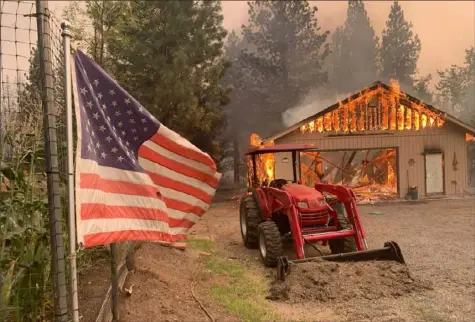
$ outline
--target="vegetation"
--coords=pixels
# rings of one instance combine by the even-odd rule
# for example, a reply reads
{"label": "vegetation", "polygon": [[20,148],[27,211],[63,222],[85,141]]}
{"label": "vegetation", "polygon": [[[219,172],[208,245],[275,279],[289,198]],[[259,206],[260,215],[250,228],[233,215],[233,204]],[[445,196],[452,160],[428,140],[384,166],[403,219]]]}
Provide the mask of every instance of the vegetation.
{"label": "vegetation", "polygon": [[267,290],[267,284],[263,279],[250,276],[249,271],[240,263],[231,261],[217,251],[216,251],[214,241],[206,239],[193,238],[189,240],[189,247],[210,253],[210,256],[203,256],[201,260],[204,269],[212,275],[212,282],[209,287],[209,291],[211,298],[224,307],[229,312],[238,317],[241,321],[252,322],[258,322],[271,320],[275,321],[277,317],[272,311],[269,305],[265,302],[265,298]]}

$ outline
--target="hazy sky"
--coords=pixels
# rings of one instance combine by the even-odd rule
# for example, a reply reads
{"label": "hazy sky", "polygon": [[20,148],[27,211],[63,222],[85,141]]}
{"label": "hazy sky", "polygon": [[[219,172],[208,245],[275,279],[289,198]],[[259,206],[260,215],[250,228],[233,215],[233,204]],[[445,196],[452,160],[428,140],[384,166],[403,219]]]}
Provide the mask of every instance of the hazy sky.
{"label": "hazy sky", "polygon": [[[475,44],[475,1],[401,1],[401,5],[404,11],[406,19],[414,23],[413,31],[419,35],[422,45],[418,67],[421,74],[431,73],[436,81],[437,79],[436,70],[448,67],[452,64],[462,64],[464,59],[464,50]],[[342,24],[346,17],[347,1],[309,1],[319,9],[318,15],[322,28],[332,31],[335,27]],[[224,25],[228,30],[239,29],[241,25],[247,21],[248,14],[246,1],[223,1]],[[392,1],[366,1],[365,5],[375,30],[379,36],[384,28]],[[67,5],[67,1],[49,1],[50,8],[56,12],[59,18],[62,9]]]}

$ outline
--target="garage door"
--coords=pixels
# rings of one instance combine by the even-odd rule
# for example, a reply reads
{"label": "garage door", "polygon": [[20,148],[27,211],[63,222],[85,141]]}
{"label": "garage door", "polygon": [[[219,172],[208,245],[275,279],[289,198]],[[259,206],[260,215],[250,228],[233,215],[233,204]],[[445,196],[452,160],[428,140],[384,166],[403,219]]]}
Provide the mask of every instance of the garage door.
{"label": "garage door", "polygon": [[438,194],[443,193],[444,189],[443,170],[443,154],[428,154],[425,156],[426,180],[426,194]]}

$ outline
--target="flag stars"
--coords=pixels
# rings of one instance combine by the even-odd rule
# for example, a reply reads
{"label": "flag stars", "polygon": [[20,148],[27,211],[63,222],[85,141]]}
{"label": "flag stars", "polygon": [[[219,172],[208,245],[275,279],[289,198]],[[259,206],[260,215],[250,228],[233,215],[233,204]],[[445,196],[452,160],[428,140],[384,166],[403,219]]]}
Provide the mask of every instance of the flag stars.
{"label": "flag stars", "polygon": [[107,128],[103,125],[102,124],[99,128],[99,131],[104,132],[106,129]]}
{"label": "flag stars", "polygon": [[101,152],[101,156],[104,160],[105,159],[107,154],[105,152]]}
{"label": "flag stars", "polygon": [[131,119],[128,121],[132,124],[135,124],[135,119]]}
{"label": "flag stars", "polygon": [[139,106],[138,108],[139,112],[143,113],[144,110],[142,106]]}
{"label": "flag stars", "polygon": [[97,95],[100,101],[102,99],[103,95],[102,93],[98,93]]}
{"label": "flag stars", "polygon": [[88,94],[88,89],[87,91],[86,87],[80,89],[81,93],[81,94],[86,95],[87,92]]}
{"label": "flag stars", "polygon": [[114,101],[111,103],[113,107],[116,107],[118,105],[116,101]]}
{"label": "flag stars", "polygon": [[99,113],[97,112],[93,114],[93,118],[97,120],[99,119]]}
{"label": "flag stars", "polygon": [[104,104],[102,104],[102,108],[105,109],[108,107]]}
{"label": "flag stars", "polygon": [[118,122],[117,125],[120,129],[123,125],[123,123],[122,122]]}
{"label": "flag stars", "polygon": [[138,139],[138,136],[134,136],[133,139],[135,141],[139,140]]}
{"label": "flag stars", "polygon": [[96,146],[97,149],[101,148],[100,147],[100,145],[98,141],[95,146]]}
{"label": "flag stars", "polygon": [[125,144],[127,147],[131,144],[127,141],[126,140]]}
{"label": "flag stars", "polygon": [[115,147],[116,146],[112,147],[111,152],[114,153],[115,153],[119,150]]}
{"label": "flag stars", "polygon": [[115,114],[118,118],[121,114],[120,111],[116,111]]}
{"label": "flag stars", "polygon": [[141,121],[144,125],[147,121],[146,118],[142,118]]}
{"label": "flag stars", "polygon": [[126,111],[128,112],[126,112],[129,116],[133,114],[132,110],[130,109],[128,110]]}
{"label": "flag stars", "polygon": [[109,144],[112,140],[112,137],[111,136],[107,136],[105,139],[105,142],[106,140]]}
{"label": "flag stars", "polygon": [[86,103],[89,108],[92,108],[92,103],[93,102],[89,101]]}
{"label": "flag stars", "polygon": [[121,131],[121,135],[124,136],[126,135],[126,132],[125,131]]}
{"label": "flag stars", "polygon": [[132,133],[136,133],[137,131],[138,130],[134,128],[132,129],[131,130]]}
{"label": "flag stars", "polygon": [[115,95],[115,90],[111,89],[110,91],[109,89],[109,93],[111,96]]}
{"label": "flag stars", "polygon": [[119,156],[117,159],[117,161],[121,162],[125,159],[121,156]]}
{"label": "flag stars", "polygon": [[99,80],[97,79],[96,78],[93,82],[96,87],[99,85]]}
{"label": "flag stars", "polygon": [[149,131],[148,130],[148,127],[144,127],[143,130],[145,132]]}
{"label": "flag stars", "polygon": [[91,136],[94,137],[95,137],[95,132],[93,131],[91,131]]}
{"label": "flag stars", "polygon": [[127,105],[131,103],[129,102],[131,102],[129,98],[126,98],[124,101],[126,105],[127,103]]}

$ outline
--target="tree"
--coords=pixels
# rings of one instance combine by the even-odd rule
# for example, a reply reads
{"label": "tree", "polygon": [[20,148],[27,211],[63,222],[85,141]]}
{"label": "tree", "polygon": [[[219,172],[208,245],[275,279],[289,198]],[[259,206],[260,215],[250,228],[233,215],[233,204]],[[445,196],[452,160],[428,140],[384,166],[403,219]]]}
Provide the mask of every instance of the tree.
{"label": "tree", "polygon": [[466,50],[464,66],[453,65],[450,67],[442,71],[438,71],[440,79],[436,87],[443,99],[451,105],[452,112],[459,114],[465,121],[475,124],[475,48],[472,47]]}
{"label": "tree", "polygon": [[429,85],[432,79],[432,75],[428,73],[428,75],[413,79],[413,86],[412,88],[416,97],[421,100],[428,104],[432,104],[433,100],[433,94],[429,89]]}
{"label": "tree", "polygon": [[413,87],[417,70],[417,64],[421,47],[421,42],[417,35],[413,35],[412,28],[412,23],[407,21],[404,16],[404,13],[398,1],[394,1],[390,11],[388,20],[386,22],[386,29],[383,30],[381,48],[380,47],[381,74],[382,80],[387,82],[391,78],[398,80],[402,87],[406,86],[409,88]]}
{"label": "tree", "polygon": [[252,117],[266,116],[266,124],[261,124],[255,131],[262,135],[267,135],[282,128],[281,114],[287,109],[294,106],[309,90],[323,85],[327,80],[327,74],[322,69],[323,62],[329,53],[329,47],[326,43],[328,32],[321,32],[316,14],[318,9],[309,5],[307,1],[249,1],[249,23],[243,27],[243,35],[248,41],[251,48],[245,51],[243,58],[248,75],[253,78],[256,85],[251,95],[257,95],[265,104],[260,107],[260,114],[248,115]]}
{"label": "tree", "polygon": [[348,0],[347,17],[344,26],[337,29],[333,37],[331,62],[334,64],[330,80],[331,86],[335,91],[346,93],[361,89],[363,87],[370,85],[377,80],[378,70],[378,39],[365,9],[363,1],[359,0]]}
{"label": "tree", "polygon": [[[229,64],[222,58],[223,42],[226,32],[222,25],[221,5],[217,1],[201,2],[123,1],[113,1],[95,0],[88,1],[78,9],[79,5],[71,4],[64,16],[74,23],[75,29],[81,30],[83,23],[92,26],[91,32],[81,32],[82,41],[89,55],[97,62],[154,115],[160,122],[178,132],[200,148],[216,158],[218,154],[220,137],[225,126],[225,117],[222,107],[227,103],[229,91],[222,87],[220,82]],[[88,16],[85,21],[81,16]]]}

